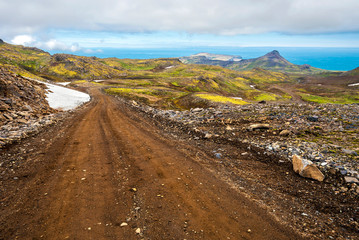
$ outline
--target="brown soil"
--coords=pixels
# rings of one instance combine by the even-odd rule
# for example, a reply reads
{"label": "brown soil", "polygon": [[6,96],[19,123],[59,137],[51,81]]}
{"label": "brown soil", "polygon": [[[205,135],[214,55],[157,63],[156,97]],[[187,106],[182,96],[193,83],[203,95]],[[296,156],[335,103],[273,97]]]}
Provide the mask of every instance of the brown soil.
{"label": "brown soil", "polygon": [[[0,239],[298,239],[302,238],[289,226],[273,216],[257,201],[253,201],[243,187],[238,188],[218,172],[218,160],[211,157],[190,142],[182,141],[175,137],[171,138],[166,137],[161,129],[114,98],[104,95],[96,88],[90,91],[94,100],[65,121],[38,136],[3,150],[1,154],[0,197]],[[256,169],[263,178],[273,178],[273,173],[264,162],[244,161],[244,169],[253,164],[251,172]],[[246,176],[237,176],[238,182],[249,180],[254,175],[247,171]],[[274,177],[273,181],[287,181],[288,173],[283,173],[283,177]],[[121,226],[125,222],[129,225]]]}

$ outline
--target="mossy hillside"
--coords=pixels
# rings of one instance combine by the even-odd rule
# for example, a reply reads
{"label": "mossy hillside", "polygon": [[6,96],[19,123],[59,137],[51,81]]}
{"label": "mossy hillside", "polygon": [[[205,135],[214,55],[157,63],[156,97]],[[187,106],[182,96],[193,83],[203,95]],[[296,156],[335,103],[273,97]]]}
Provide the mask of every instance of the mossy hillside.
{"label": "mossy hillside", "polygon": [[354,104],[359,103],[359,93],[354,89],[343,88],[336,86],[332,86],[323,88],[323,87],[319,85],[305,85],[297,89],[297,93],[304,101],[317,103],[322,104],[330,103],[335,104]]}
{"label": "mossy hillside", "polygon": [[13,45],[5,43],[0,44],[0,63],[4,64],[13,65],[18,67],[24,70],[32,72],[38,71],[48,64],[51,59],[51,55],[48,53],[39,49],[35,48],[24,47],[19,45]]}
{"label": "mossy hillside", "polygon": [[104,64],[120,70],[141,71],[149,71],[147,70],[155,71],[159,71],[181,64],[178,59],[172,58],[165,58],[145,60],[128,59],[108,58],[104,58],[106,59],[99,60]]}
{"label": "mossy hillside", "polygon": [[[258,69],[242,73],[216,66],[198,65],[187,65],[177,62],[173,66],[173,60],[169,59],[168,61],[163,59],[159,60],[146,60],[146,69],[144,66],[144,61],[139,59],[141,67],[136,67],[136,60],[131,60],[131,69],[126,69],[126,74],[119,78],[105,81],[102,84],[109,87],[106,91],[107,93],[119,95],[156,105],[162,107],[166,107],[169,105],[179,108],[192,106],[190,102],[197,103],[199,98],[207,102],[222,103],[243,104],[254,101],[259,97],[268,100],[284,99],[282,97],[270,92],[265,86],[263,90],[258,89],[254,90],[250,85],[257,84],[261,85],[260,78],[265,76],[264,84],[279,83],[289,81],[285,74],[277,73],[271,73],[268,71]],[[165,94],[157,89],[161,89],[164,91],[172,94]],[[195,96],[193,97],[187,97],[183,102],[181,99],[186,96]],[[244,100],[234,99],[236,98],[244,98]],[[163,102],[166,106],[160,106]],[[250,92],[253,94],[246,94]]]}
{"label": "mossy hillside", "polygon": [[49,63],[41,72],[44,72],[50,75],[54,75],[66,79],[107,79],[121,76],[124,72],[104,64],[100,62],[98,58],[92,57],[84,57],[66,54],[55,54]]}

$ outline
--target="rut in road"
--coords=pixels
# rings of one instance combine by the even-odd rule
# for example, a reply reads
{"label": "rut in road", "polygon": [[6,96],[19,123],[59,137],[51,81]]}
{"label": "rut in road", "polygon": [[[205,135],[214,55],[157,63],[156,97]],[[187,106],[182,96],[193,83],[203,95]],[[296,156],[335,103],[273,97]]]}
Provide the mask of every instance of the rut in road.
{"label": "rut in road", "polygon": [[[300,239],[297,235],[288,228],[276,222],[263,210],[247,199],[239,192],[218,178],[198,161],[188,156],[179,146],[178,142],[167,139],[158,133],[159,129],[141,120],[135,120],[130,117],[133,112],[114,98],[103,94],[95,88],[92,92],[93,101],[82,110],[58,133],[61,137],[56,138],[46,149],[41,149],[42,153],[37,161],[45,162],[51,160],[51,174],[39,172],[25,187],[27,193],[36,196],[32,201],[23,202],[17,206],[20,210],[9,215],[10,219],[18,219],[20,223],[14,227],[14,234],[24,239],[191,239]],[[35,207],[34,216],[24,215],[20,208]],[[121,226],[125,222],[129,225]]]}

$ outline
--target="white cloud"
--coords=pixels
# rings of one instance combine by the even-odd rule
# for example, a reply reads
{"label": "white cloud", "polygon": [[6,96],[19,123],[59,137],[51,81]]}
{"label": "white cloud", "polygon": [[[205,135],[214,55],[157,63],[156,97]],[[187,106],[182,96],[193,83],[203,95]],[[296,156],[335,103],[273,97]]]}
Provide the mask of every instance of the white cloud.
{"label": "white cloud", "polygon": [[41,41],[30,35],[16,35],[11,41],[12,44],[20,45],[29,46],[35,47],[50,51],[54,50],[57,51],[64,51],[77,52],[82,50],[86,50],[87,49],[83,49],[76,43],[69,45],[55,39],[51,39],[43,41]]}
{"label": "white cloud", "polygon": [[305,34],[343,32],[359,31],[359,0],[353,0],[229,0],[104,0],[65,0],[59,1],[37,0],[30,1],[16,0],[0,0],[0,35],[13,36],[20,34],[33,34],[41,30],[56,29],[68,29],[94,31],[127,32],[175,31],[191,33],[204,33],[228,35],[279,32],[293,34]]}
{"label": "white cloud", "polygon": [[12,45],[13,44],[18,45],[29,45],[35,42],[35,40],[32,36],[28,35],[19,35],[15,37],[11,40]]}

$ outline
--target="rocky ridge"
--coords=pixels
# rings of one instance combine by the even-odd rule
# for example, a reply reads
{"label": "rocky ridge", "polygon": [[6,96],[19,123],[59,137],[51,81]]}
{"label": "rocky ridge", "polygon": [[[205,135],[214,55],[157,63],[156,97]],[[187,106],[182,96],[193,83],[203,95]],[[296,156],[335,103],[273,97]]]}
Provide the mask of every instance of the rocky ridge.
{"label": "rocky ridge", "polygon": [[[317,167],[324,175],[326,181],[331,181],[336,193],[349,192],[359,195],[359,186],[358,143],[356,139],[358,139],[359,105],[341,105],[329,104],[323,105],[301,104],[258,104],[239,106],[222,105],[215,108],[196,108],[185,111],[163,110],[158,109],[132,101],[130,105],[153,118],[165,123],[171,129],[179,129],[187,133],[195,140],[206,140],[218,142],[247,144],[248,149],[260,149],[263,155],[278,156],[278,162],[285,160],[291,163],[295,155],[301,156],[305,161]],[[243,155],[249,154],[243,151]]]}

